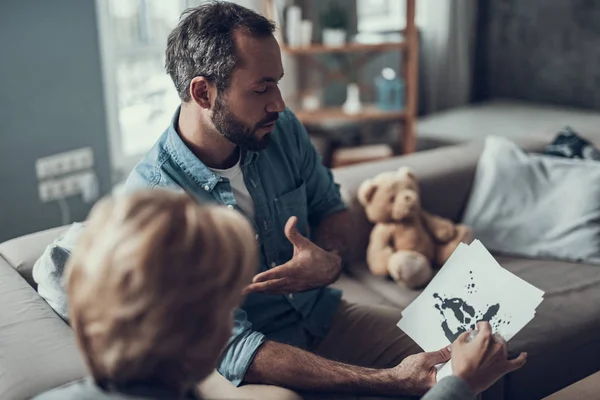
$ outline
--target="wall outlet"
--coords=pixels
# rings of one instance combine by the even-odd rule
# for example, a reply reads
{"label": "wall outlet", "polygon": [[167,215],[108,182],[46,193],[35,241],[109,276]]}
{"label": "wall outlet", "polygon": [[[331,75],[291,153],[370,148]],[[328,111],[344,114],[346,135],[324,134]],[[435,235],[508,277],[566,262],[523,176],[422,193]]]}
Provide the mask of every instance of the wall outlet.
{"label": "wall outlet", "polygon": [[94,164],[93,152],[90,146],[83,148],[46,157],[41,158],[36,161],[36,173],[39,180],[42,180],[74,172],[92,168]]}
{"label": "wall outlet", "polygon": [[84,172],[70,175],[60,178],[50,179],[40,183],[38,187],[40,200],[43,202],[48,202],[66,198],[76,195],[81,194],[85,202],[91,203],[97,199],[99,195],[99,190],[97,177],[93,171]]}

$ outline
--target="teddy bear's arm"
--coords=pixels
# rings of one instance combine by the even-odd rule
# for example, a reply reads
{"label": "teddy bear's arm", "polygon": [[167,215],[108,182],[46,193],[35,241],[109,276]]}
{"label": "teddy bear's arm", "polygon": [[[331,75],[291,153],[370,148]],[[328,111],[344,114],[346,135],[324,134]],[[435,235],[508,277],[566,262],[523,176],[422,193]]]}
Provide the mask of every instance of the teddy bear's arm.
{"label": "teddy bear's arm", "polygon": [[371,233],[370,238],[369,245],[367,249],[367,261],[369,268],[374,275],[384,276],[388,276],[388,261],[394,252],[393,241],[394,226],[385,224],[376,224]]}
{"label": "teddy bear's arm", "polygon": [[433,215],[425,211],[422,211],[422,218],[429,230],[436,240],[442,243],[446,243],[453,239],[456,235],[456,227],[454,223],[448,219]]}

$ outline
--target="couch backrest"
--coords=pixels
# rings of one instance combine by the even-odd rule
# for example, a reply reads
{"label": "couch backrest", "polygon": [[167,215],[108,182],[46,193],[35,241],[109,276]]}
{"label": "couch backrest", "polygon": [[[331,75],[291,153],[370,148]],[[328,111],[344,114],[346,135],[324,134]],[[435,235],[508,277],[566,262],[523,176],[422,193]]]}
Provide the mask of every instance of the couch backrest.
{"label": "couch backrest", "polygon": [[[464,144],[448,146],[397,157],[382,161],[355,165],[332,170],[336,181],[340,184],[344,199],[349,206],[355,225],[356,232],[352,248],[351,261],[364,261],[370,235],[373,225],[367,220],[362,206],[357,199],[357,190],[362,182],[382,172],[392,171],[404,166],[410,167],[415,173],[420,184],[422,205],[424,209],[432,213],[449,219],[455,222],[460,222],[470,194],[478,161],[484,147],[484,140]],[[533,136],[516,142],[528,151],[539,151],[550,141],[546,138]]]}
{"label": "couch backrest", "polygon": [[68,226],[63,226],[42,231],[16,238],[0,244],[0,256],[10,265],[19,272],[20,275],[35,289],[36,285],[32,277],[32,272],[33,266],[37,260],[42,254],[48,245],[50,244],[64,232],[68,229]]}

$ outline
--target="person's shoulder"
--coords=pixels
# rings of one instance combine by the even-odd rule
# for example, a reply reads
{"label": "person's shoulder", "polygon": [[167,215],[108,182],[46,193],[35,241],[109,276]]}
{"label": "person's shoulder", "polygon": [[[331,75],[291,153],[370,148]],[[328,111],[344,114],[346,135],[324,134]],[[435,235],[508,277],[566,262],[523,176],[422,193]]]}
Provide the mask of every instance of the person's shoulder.
{"label": "person's shoulder", "polygon": [[127,178],[122,187],[123,191],[127,192],[131,192],[143,189],[151,189],[157,187],[168,187],[173,186],[178,187],[168,177],[164,170],[164,165],[170,161],[170,154],[167,143],[168,139],[168,131],[167,129],[155,144],[143,157],[135,166]]}

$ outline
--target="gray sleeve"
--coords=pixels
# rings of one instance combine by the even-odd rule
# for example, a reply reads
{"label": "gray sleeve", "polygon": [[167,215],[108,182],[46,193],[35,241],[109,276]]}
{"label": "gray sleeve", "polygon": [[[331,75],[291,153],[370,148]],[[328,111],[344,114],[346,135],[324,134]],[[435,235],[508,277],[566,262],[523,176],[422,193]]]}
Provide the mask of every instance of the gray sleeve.
{"label": "gray sleeve", "polygon": [[439,381],[421,400],[475,400],[475,395],[472,390],[466,382],[460,378],[455,376],[448,376]]}

